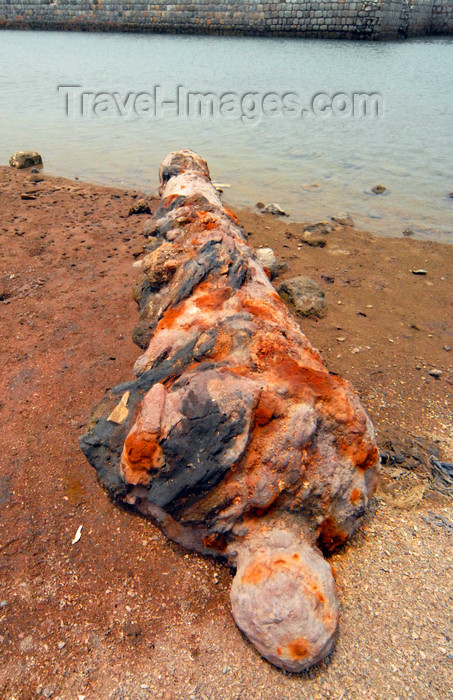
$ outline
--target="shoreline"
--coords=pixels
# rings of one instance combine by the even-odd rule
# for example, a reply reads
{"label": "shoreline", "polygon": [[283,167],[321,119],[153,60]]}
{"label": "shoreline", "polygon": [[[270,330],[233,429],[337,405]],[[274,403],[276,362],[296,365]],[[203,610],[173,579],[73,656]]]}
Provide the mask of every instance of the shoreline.
{"label": "shoreline", "polygon": [[[423,464],[406,459],[383,466],[378,489],[364,524],[347,548],[332,557],[341,591],[341,632],[335,651],[327,661],[301,675],[284,674],[262,660],[245,642],[232,620],[228,598],[231,574],[226,566],[187,552],[167,541],[149,520],[133,516],[107,500],[77,444],[93,405],[107,388],[127,379],[140,352],[130,338],[139,316],[131,291],[141,272],[131,265],[141,257],[144,241],[142,231],[149,214],[127,215],[141,193],[39,174],[40,182],[30,182],[31,172],[1,166],[0,195],[2,204],[0,317],[4,440],[0,486],[3,539],[0,591],[1,647],[5,664],[0,672],[0,689],[6,697],[38,691],[48,697],[159,697],[169,700],[210,697],[259,700],[312,698],[445,697],[449,689],[451,642],[444,624],[452,553],[448,527],[452,520],[451,502],[430,485]],[[300,242],[307,225],[235,209],[253,247],[273,247],[278,260],[288,267],[275,281],[305,274],[321,284],[328,304],[325,318],[300,318],[300,325],[310,342],[319,349],[329,370],[351,381],[377,430],[379,448],[407,454],[409,438],[419,438],[418,457],[438,449],[442,460],[452,460],[451,399],[453,347],[452,245],[403,238],[380,238],[342,225],[326,234],[323,248]],[[79,543],[70,545],[79,526],[84,526]],[[428,373],[435,367],[443,372],[438,379]],[[157,205],[156,197],[148,200],[152,211]],[[410,273],[423,267],[427,275]]]}

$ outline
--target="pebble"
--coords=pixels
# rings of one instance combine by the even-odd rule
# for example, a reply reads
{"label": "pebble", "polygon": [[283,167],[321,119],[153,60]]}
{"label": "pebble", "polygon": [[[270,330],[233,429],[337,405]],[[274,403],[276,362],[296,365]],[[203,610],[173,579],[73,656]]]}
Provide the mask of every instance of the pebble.
{"label": "pebble", "polygon": [[354,222],[352,218],[348,213],[344,212],[341,212],[330,218],[333,222],[342,226],[354,226]]}
{"label": "pebble", "polygon": [[449,352],[451,351],[451,347],[447,345],[444,345],[443,347],[444,351]]}
{"label": "pebble", "polygon": [[270,214],[280,216],[288,216],[288,215],[279,204],[275,203],[270,203],[261,209],[262,213]]}
{"label": "pebble", "polygon": [[66,646],[65,642],[61,641],[59,641],[57,645],[59,650],[61,650]]}
{"label": "pebble", "polygon": [[436,368],[429,370],[429,375],[436,378],[440,378],[441,374],[442,376],[442,371],[439,369],[434,369]]}
{"label": "pebble", "polygon": [[414,235],[414,231],[411,229],[405,229],[402,233],[403,236],[408,237],[412,236]]}
{"label": "pebble", "polygon": [[387,188],[385,186],[379,185],[377,185],[372,188],[372,192],[376,194],[381,194],[385,192]]}
{"label": "pebble", "polygon": [[423,269],[419,269],[415,270],[411,269],[410,272],[415,275],[427,275],[427,271]]}

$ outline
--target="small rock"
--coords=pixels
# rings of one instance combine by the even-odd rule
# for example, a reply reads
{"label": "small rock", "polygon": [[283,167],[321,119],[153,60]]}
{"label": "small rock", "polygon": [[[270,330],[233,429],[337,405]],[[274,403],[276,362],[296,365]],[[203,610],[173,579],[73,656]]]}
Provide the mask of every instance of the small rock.
{"label": "small rock", "polygon": [[300,242],[304,243],[312,247],[321,247],[319,248],[325,247],[326,243],[326,239],[323,235],[315,233],[305,230],[300,238]]}
{"label": "small rock", "polygon": [[35,200],[37,199],[36,195],[31,194],[27,193],[24,193],[20,195],[22,200]]}
{"label": "small rock", "polygon": [[380,194],[384,193],[387,189],[387,188],[381,185],[377,185],[372,188],[372,192],[376,194]]}
{"label": "small rock", "polygon": [[256,207],[260,210],[263,210],[265,208],[265,204],[262,202],[260,201],[256,203]]}
{"label": "small rock", "polygon": [[442,373],[443,372],[439,369],[432,368],[434,369],[429,370],[429,375],[437,379],[441,377]]}
{"label": "small rock", "polygon": [[59,641],[57,645],[58,649],[61,650],[66,646],[66,643],[63,641]]}
{"label": "small rock", "polygon": [[46,698],[50,698],[54,693],[54,692],[50,687],[49,689],[48,687],[43,689],[42,693]]}
{"label": "small rock", "polygon": [[271,279],[273,279],[277,276],[280,271],[279,265],[276,258],[274,251],[270,248],[261,248],[256,250],[257,259],[263,267],[268,269],[270,274]]}
{"label": "small rock", "polygon": [[358,354],[360,352],[360,348],[358,347],[356,347],[352,349],[351,354]]}
{"label": "small rock", "polygon": [[149,237],[153,237],[157,235],[159,230],[158,227],[153,219],[146,220],[143,226],[143,235],[148,238]]}
{"label": "small rock", "polygon": [[14,153],[9,160],[9,165],[18,169],[21,169],[37,165],[42,165],[43,161],[41,156],[38,152],[34,151],[22,151]]}
{"label": "small rock", "polygon": [[288,215],[282,208],[279,204],[274,203],[270,203],[261,209],[262,213],[264,213],[279,216],[288,216]]}
{"label": "small rock", "polygon": [[333,229],[332,225],[329,222],[323,221],[305,227],[304,233],[322,234],[326,234],[330,233]]}
{"label": "small rock", "polygon": [[345,212],[341,212],[336,215],[331,217],[331,219],[334,223],[339,225],[342,226],[350,226],[350,227],[354,226],[354,222],[351,216]]}
{"label": "small rock", "polygon": [[410,272],[415,275],[427,275],[427,271],[423,269],[417,269],[415,270],[411,269]]}
{"label": "small rock", "polygon": [[405,229],[402,233],[403,236],[408,237],[412,236],[414,235],[414,231],[411,229]]}
{"label": "small rock", "polygon": [[128,216],[142,214],[152,214],[148,203],[145,199],[139,199],[129,208]]}
{"label": "small rock", "polygon": [[44,181],[45,177],[39,174],[32,174],[29,179],[30,182],[34,183],[38,183]]}
{"label": "small rock", "polygon": [[125,637],[129,637],[136,638],[141,635],[141,629],[138,623],[129,621],[124,624],[122,630]]}
{"label": "small rock", "polygon": [[444,345],[443,347],[444,351],[449,352],[451,351],[451,347],[448,345]]}
{"label": "small rock", "polygon": [[[41,173],[40,172],[39,168],[33,167],[30,172],[33,174]],[[77,177],[76,179],[78,179]]]}
{"label": "small rock", "polygon": [[285,281],[280,284],[277,289],[280,296],[293,306],[296,313],[302,316],[315,316],[320,318],[326,315],[327,309],[324,293],[320,285],[308,277],[303,276],[299,276]]}
{"label": "small rock", "polygon": [[22,639],[19,645],[20,650],[23,652],[28,652],[32,650],[33,646],[33,637],[29,635]]}

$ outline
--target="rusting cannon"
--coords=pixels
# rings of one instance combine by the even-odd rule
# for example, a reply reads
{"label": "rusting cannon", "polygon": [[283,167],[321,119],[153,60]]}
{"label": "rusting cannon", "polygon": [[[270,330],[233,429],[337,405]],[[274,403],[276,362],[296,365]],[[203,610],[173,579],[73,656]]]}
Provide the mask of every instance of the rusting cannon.
{"label": "rusting cannon", "polygon": [[149,235],[143,262],[144,279],[135,291],[141,314],[134,340],[146,350],[135,364],[136,379],[113,388],[95,409],[87,433],[79,440],[83,451],[97,471],[100,482],[115,500],[131,505],[154,519],[170,539],[201,553],[224,557],[237,569],[231,592],[232,612],[239,627],[264,657],[280,668],[298,672],[319,661],[331,651],[338,622],[338,604],[332,571],[319,550],[330,552],[345,542],[359,525],[376,482],[377,451],[372,426],[349,383],[329,373],[272,286],[234,215],[224,207],[210,180],[207,163],[192,151],[170,153],[160,167],[161,203],[146,231]]}

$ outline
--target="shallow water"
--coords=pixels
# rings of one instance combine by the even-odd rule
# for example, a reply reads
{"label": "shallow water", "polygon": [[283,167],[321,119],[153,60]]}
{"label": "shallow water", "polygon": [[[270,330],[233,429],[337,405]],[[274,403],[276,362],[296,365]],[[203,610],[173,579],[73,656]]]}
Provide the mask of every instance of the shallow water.
{"label": "shallow water", "polygon": [[[10,154],[20,149],[36,149],[43,155],[46,172],[106,184],[156,190],[158,165],[170,149],[193,148],[208,160],[214,181],[231,184],[224,198],[235,206],[252,206],[258,201],[277,202],[296,219],[315,221],[346,210],[359,226],[383,235],[399,236],[406,227],[415,230],[417,237],[453,242],[453,192],[452,151],[453,39],[443,38],[381,43],[284,39],[0,31],[0,164],[7,164]],[[85,115],[77,109],[67,116],[65,93],[57,86],[79,84],[78,92],[117,93],[117,102],[144,90],[155,97],[155,86],[160,86],[162,100],[174,101],[179,84],[185,96],[188,91],[236,94],[239,110],[205,117],[177,115],[175,105],[163,106],[161,115],[154,113],[154,106],[144,115],[123,105],[121,117],[112,97],[105,112],[99,105],[95,114],[91,96],[85,102]],[[341,113],[342,102],[335,102],[336,111],[321,112],[327,101],[340,92],[349,100],[354,93],[380,94],[381,114],[367,117]],[[262,99],[272,91],[278,98],[293,92],[307,114],[269,114],[272,100],[266,103],[267,116],[262,114]],[[374,195],[370,189],[380,183],[389,190],[383,195]],[[318,115],[311,110],[312,98],[321,92],[327,98],[317,98]],[[243,94],[254,93],[243,104],[245,111],[240,114]]]}

